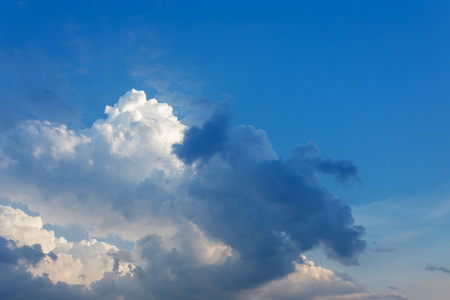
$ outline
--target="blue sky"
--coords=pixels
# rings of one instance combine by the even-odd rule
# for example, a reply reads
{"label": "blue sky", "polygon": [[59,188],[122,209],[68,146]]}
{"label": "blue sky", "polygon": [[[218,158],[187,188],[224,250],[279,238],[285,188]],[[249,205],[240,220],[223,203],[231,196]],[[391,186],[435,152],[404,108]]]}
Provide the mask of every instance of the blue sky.
{"label": "blue sky", "polygon": [[[3,1],[0,5],[0,166],[2,186],[3,223],[16,214],[24,221],[0,234],[15,254],[0,251],[12,265],[34,252],[27,268],[13,275],[37,283],[44,270],[52,276],[44,283],[51,287],[58,280],[65,281],[67,295],[99,298],[104,284],[116,275],[114,292],[128,299],[140,298],[125,286],[139,287],[135,278],[142,269],[144,279],[157,281],[150,265],[158,258],[178,277],[180,288],[167,298],[206,299],[213,293],[225,299],[356,299],[358,293],[369,299],[445,299],[450,285],[447,235],[450,200],[449,120],[450,76],[450,4],[445,1],[285,1],[278,3],[271,1],[184,1]],[[104,264],[99,274],[83,269],[93,295],[74,285],[76,275],[57,275],[58,264],[79,258],[86,267],[94,247],[104,247]],[[209,282],[193,287],[180,274],[210,272],[214,268],[231,289]],[[27,234],[24,224],[41,217],[46,237],[39,240],[43,230]],[[282,242],[284,259],[280,262],[260,249],[271,249]],[[249,270],[239,286],[229,278],[240,270]],[[329,284],[317,278],[298,276],[322,271]],[[71,246],[51,240],[65,236]],[[166,278],[160,285],[172,291],[170,280]],[[157,299],[163,299],[159,291],[147,291]],[[285,284],[290,295],[279,294]],[[196,295],[187,293],[194,288],[202,292]],[[176,265],[172,256],[176,252],[180,263]],[[198,265],[185,265],[196,257]],[[143,101],[156,97],[158,104]],[[50,251],[59,257],[52,263]],[[345,201],[338,205],[334,197]],[[265,261],[267,269],[258,268]],[[295,276],[302,284],[292,282]]]}

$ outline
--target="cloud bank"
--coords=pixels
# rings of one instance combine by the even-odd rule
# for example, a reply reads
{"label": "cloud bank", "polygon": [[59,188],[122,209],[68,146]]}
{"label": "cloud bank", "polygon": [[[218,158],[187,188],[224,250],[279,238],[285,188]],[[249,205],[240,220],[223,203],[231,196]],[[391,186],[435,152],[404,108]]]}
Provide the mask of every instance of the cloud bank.
{"label": "cloud bank", "polygon": [[[292,158],[282,159],[276,155],[264,131],[248,126],[231,127],[231,113],[227,107],[218,107],[201,126],[188,127],[175,117],[171,107],[154,99],[147,100],[145,92],[132,90],[121,97],[116,105],[105,107],[106,118],[97,120],[90,128],[79,130],[69,129],[66,125],[37,120],[23,121],[0,137],[0,195],[7,203],[0,207],[2,246],[1,276],[36,288],[39,297],[56,297],[60,292],[77,299],[221,299],[301,299],[365,293],[363,288],[313,264],[300,254],[315,247],[321,247],[328,257],[347,265],[358,264],[357,256],[365,249],[364,228],[355,224],[350,207],[322,187],[316,174],[320,172],[331,175],[343,182],[357,175],[357,168],[349,161],[334,161],[322,158],[314,143],[294,148]],[[80,226],[85,229],[89,239],[69,241],[50,230],[43,229],[43,222],[62,227]],[[112,235],[135,244],[134,249],[128,250],[100,241]],[[4,285],[0,287],[2,295],[28,296],[32,292],[16,290],[17,286]],[[39,213],[35,218],[20,210],[12,208],[13,204],[19,204]],[[378,299],[392,299],[393,293],[383,298],[367,293]]]}

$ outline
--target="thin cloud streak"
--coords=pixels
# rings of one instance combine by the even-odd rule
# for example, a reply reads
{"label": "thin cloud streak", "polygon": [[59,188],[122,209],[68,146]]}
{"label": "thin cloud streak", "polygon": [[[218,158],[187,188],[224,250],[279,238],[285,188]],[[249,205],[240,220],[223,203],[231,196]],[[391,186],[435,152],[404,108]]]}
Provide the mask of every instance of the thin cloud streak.
{"label": "thin cloud streak", "polygon": [[445,267],[438,267],[428,264],[427,264],[425,268],[425,270],[433,272],[438,271],[445,273],[450,274],[450,269]]}

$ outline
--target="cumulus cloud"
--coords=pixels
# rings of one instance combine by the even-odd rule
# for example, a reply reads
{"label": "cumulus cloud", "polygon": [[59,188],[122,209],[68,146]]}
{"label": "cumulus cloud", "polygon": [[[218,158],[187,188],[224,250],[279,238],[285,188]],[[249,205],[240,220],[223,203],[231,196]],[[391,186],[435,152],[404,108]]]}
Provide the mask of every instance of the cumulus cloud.
{"label": "cumulus cloud", "polygon": [[[170,206],[172,186],[183,170],[183,164],[172,152],[172,145],[182,139],[185,128],[172,113],[172,107],[153,99],[147,100],[143,92],[132,90],[122,97],[116,105],[105,108],[108,118],[96,121],[91,128],[76,131],[69,129],[65,126],[44,121],[28,121],[20,124],[6,135],[2,147],[6,155],[11,153],[10,159],[18,161],[13,168],[6,168],[1,182],[4,197],[27,204],[31,209],[38,211],[48,222],[63,225],[74,223],[91,226],[100,236],[116,231],[126,239],[137,239],[149,233],[167,234],[172,231],[169,221],[163,222],[163,210]],[[134,221],[133,230],[123,230],[124,224]],[[151,216],[146,213],[146,218],[154,218],[151,225],[142,213],[155,212]]]}
{"label": "cumulus cloud", "polygon": [[147,100],[144,92],[133,90],[122,97],[114,107],[107,106],[105,112],[109,118],[96,121],[89,133],[99,144],[95,145],[98,151],[104,146],[112,158],[118,158],[129,164],[132,169],[128,169],[123,165],[123,169],[116,170],[125,172],[127,176],[134,176],[137,181],[145,179],[153,171],[159,170],[168,172],[175,167],[181,167],[180,163],[171,153],[171,146],[182,139],[185,126],[181,124],[173,114],[172,108],[167,104],[158,102],[154,99]]}
{"label": "cumulus cloud", "polygon": [[295,263],[295,272],[282,279],[271,282],[256,290],[251,292],[254,299],[263,300],[277,299],[282,300],[307,299],[312,299],[320,295],[339,294],[345,294],[365,291],[361,286],[351,281],[351,278],[343,278],[346,276],[340,276],[332,271],[319,266],[315,266],[313,262],[308,260],[302,255],[300,261]]}
{"label": "cumulus cloud", "polygon": [[[2,136],[0,142],[1,154],[10,162],[0,169],[0,196],[22,204],[39,213],[39,217],[32,217],[19,210],[3,206],[0,217],[7,226],[0,232],[2,236],[17,243],[17,247],[40,245],[45,257],[16,274],[35,282],[37,277],[46,278],[45,285],[59,281],[89,286],[98,299],[121,296],[127,299],[189,299],[237,299],[249,291],[258,291],[263,299],[276,298],[285,290],[287,299],[300,293],[311,298],[319,293],[322,282],[332,282],[327,294],[364,292],[361,288],[327,270],[316,267],[299,254],[316,247],[322,247],[327,256],[347,265],[358,264],[357,256],[365,249],[364,228],[355,224],[350,207],[321,186],[317,172],[333,175],[341,182],[357,176],[357,168],[349,161],[334,161],[322,158],[315,143],[294,149],[292,157],[283,160],[276,155],[264,131],[248,126],[231,127],[231,113],[227,107],[217,108],[203,125],[188,127],[178,120],[169,105],[147,98],[143,91],[130,90],[115,105],[105,107],[106,118],[97,120],[91,127],[81,130],[70,129],[66,125],[37,120],[22,122]],[[43,229],[43,219],[54,226],[82,226],[91,238],[76,243],[57,237],[53,231]],[[135,242],[135,251],[125,251],[96,239],[111,234]]]}
{"label": "cumulus cloud", "polygon": [[[194,166],[195,172],[184,185],[188,195],[197,205],[187,207],[189,218],[214,237],[224,241],[246,258],[251,258],[255,266],[260,266],[263,261],[267,264],[273,259],[272,279],[293,271],[293,261],[299,251],[305,251],[319,245],[323,246],[328,256],[339,260],[345,264],[357,264],[356,255],[365,248],[365,242],[360,239],[364,231],[362,227],[353,225],[350,207],[346,205],[322,188],[315,174],[315,167],[301,151],[295,151],[293,157],[287,160],[274,158],[273,151],[267,151],[268,138],[251,128],[237,127],[233,133],[227,133],[225,126],[217,126],[210,135],[227,137],[220,140],[226,141],[213,157],[208,153]],[[177,155],[182,158],[191,153],[190,147],[184,147],[185,144],[190,145],[192,136],[187,134],[181,146],[175,147]],[[235,135],[241,141],[251,141],[251,145],[234,141]],[[251,157],[254,152],[259,152],[258,159]],[[267,273],[254,270],[256,274],[263,275]],[[262,281],[269,279],[261,277]],[[208,124],[214,123],[211,119]]]}
{"label": "cumulus cloud", "polygon": [[0,228],[0,235],[8,239],[15,240],[20,246],[25,245],[29,245],[40,244],[44,252],[48,253],[60,245],[68,243],[65,239],[55,237],[54,232],[42,229],[43,223],[41,217],[33,217],[28,215],[19,209],[14,209],[7,206],[0,205],[0,222],[2,225]]}
{"label": "cumulus cloud", "polygon": [[120,261],[120,259],[115,257],[119,251],[115,246],[93,239],[89,240],[84,240],[78,243],[70,242],[63,238],[56,238],[54,232],[43,229],[43,225],[42,218],[38,216],[34,217],[27,215],[23,211],[6,206],[0,205],[0,222],[2,225],[0,229],[0,237],[6,241],[6,239],[10,240],[14,245],[14,247],[21,246],[19,249],[30,249],[35,251],[39,250],[42,255],[28,270],[35,275],[46,275],[54,282],[62,281],[71,284],[89,284],[94,281],[103,278],[104,273],[114,271],[121,274],[129,273],[134,266],[128,261]]}

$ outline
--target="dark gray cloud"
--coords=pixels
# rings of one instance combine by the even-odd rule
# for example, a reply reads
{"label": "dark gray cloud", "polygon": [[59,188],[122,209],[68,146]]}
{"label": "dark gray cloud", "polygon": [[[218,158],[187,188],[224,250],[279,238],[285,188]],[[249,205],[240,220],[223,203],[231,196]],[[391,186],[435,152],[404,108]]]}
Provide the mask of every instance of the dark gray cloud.
{"label": "dark gray cloud", "polygon": [[[344,264],[358,264],[356,255],[365,249],[366,243],[361,239],[364,233],[364,227],[354,225],[350,207],[326,191],[321,185],[316,176],[317,171],[323,172],[326,168],[330,169],[329,173],[343,180],[356,175],[357,171],[350,163],[332,163],[328,160],[321,160],[319,156],[310,157],[311,151],[318,151],[314,144],[296,148],[292,158],[285,160],[278,158],[270,150],[270,145],[266,136],[250,127],[241,126],[231,130],[226,128],[227,124],[223,115],[215,114],[201,129],[197,128],[187,134],[183,144],[174,146],[174,152],[186,162],[199,161],[194,174],[185,182],[183,198],[185,194],[190,199],[188,206],[183,207],[187,218],[196,224],[213,239],[222,241],[241,254],[237,261],[230,261],[220,268],[217,278],[218,285],[210,285],[226,291],[250,289],[293,272],[293,263],[300,253],[322,245],[327,256]],[[210,135],[214,137],[212,141],[213,147],[202,148],[208,145]]]}
{"label": "dark gray cloud", "polygon": [[14,265],[18,264],[19,260],[23,260],[30,264],[35,265],[42,259],[46,256],[42,251],[42,248],[40,244],[36,244],[32,246],[25,245],[20,247],[18,247],[14,241],[5,239],[4,237],[0,236],[0,263]]}
{"label": "dark gray cloud", "polygon": [[222,150],[228,138],[227,131],[230,125],[231,115],[227,108],[223,108],[216,110],[209,120],[206,121],[201,128],[194,126],[187,130],[182,144],[175,144],[173,147],[173,152],[182,160],[189,165],[199,158],[206,160],[218,152]]}
{"label": "dark gray cloud", "polygon": [[[6,239],[0,235],[0,299],[35,299],[39,300],[50,299],[81,299],[88,300],[99,299],[88,295],[91,293],[80,286],[70,286],[61,282],[54,284],[46,277],[34,277],[25,269],[30,265],[35,265],[46,256],[42,251],[41,245],[37,244],[32,246],[24,246],[18,247],[14,241]],[[55,254],[51,253],[52,259]]]}
{"label": "dark gray cloud", "polygon": [[450,274],[450,269],[445,267],[438,267],[428,264],[427,264],[425,268],[425,270],[433,272],[436,271],[440,271],[445,273]]}
{"label": "dark gray cloud", "polygon": [[63,299],[74,300],[81,299],[85,300],[104,299],[81,286],[68,285],[61,282],[54,284],[46,277],[34,277],[22,267],[10,267],[0,263],[0,298],[5,299],[24,300],[28,299],[41,300],[56,300]]}
{"label": "dark gray cloud", "polygon": [[352,163],[354,162],[348,160],[334,161],[330,159],[322,159],[320,156],[320,152],[315,142],[311,141],[305,146],[298,146],[293,149],[293,155],[299,157],[304,160],[308,163],[314,166],[315,170],[324,174],[334,176],[337,181],[341,183],[346,183],[349,179],[353,178],[360,182],[358,175],[358,168]]}
{"label": "dark gray cloud", "polygon": [[347,160],[337,161],[333,161],[329,159],[324,160],[318,160],[315,165],[317,171],[321,172],[325,174],[334,175],[338,181],[343,182],[347,181],[350,177],[357,177],[358,169],[352,162]]}
{"label": "dark gray cloud", "polygon": [[[188,195],[198,203],[188,213],[193,221],[214,237],[222,240],[241,253],[242,257],[251,257],[256,262],[274,260],[273,278],[289,272],[292,261],[299,251],[305,251],[322,244],[328,256],[347,264],[357,263],[355,255],[365,249],[365,242],[361,240],[365,228],[354,225],[350,207],[326,191],[315,176],[317,160],[312,161],[308,156],[309,152],[302,148],[296,148],[293,157],[287,160],[279,159],[254,160],[250,153],[261,151],[267,137],[256,134],[255,130],[245,130],[241,127],[231,133],[229,140],[214,158],[198,166],[195,174],[186,185]],[[217,120],[207,121],[211,123],[220,122],[222,116],[216,116]],[[240,144],[233,141],[235,134],[239,139]],[[183,158],[184,151],[175,152]]]}

